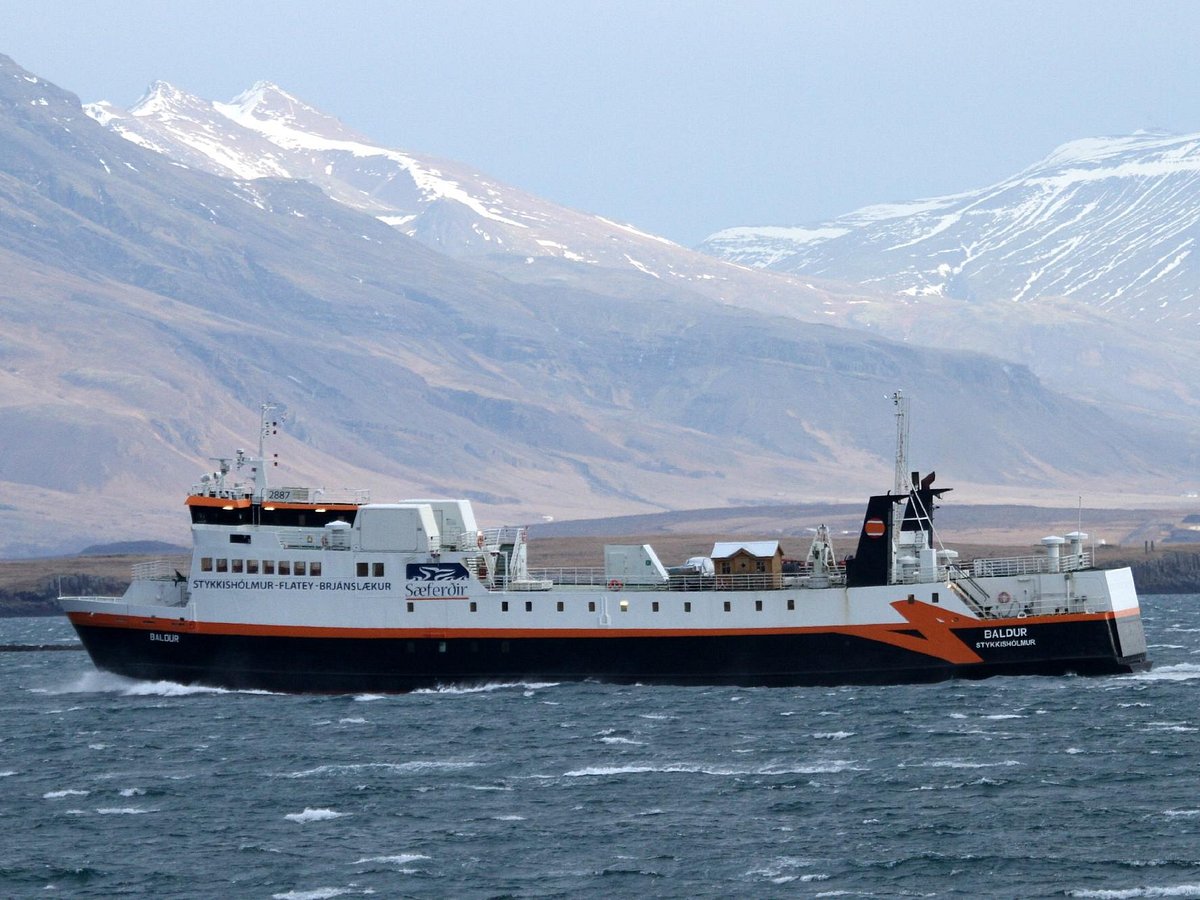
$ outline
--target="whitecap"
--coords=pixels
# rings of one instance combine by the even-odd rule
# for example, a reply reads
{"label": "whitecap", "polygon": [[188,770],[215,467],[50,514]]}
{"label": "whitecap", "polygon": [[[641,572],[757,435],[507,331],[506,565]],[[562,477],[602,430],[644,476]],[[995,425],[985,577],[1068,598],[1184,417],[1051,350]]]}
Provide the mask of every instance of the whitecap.
{"label": "whitecap", "polygon": [[151,809],[146,809],[135,807],[126,807],[122,808],[97,808],[96,813],[103,815],[132,815],[143,814],[156,811]]}
{"label": "whitecap", "polygon": [[351,893],[361,893],[361,891],[352,891],[351,889],[326,887],[309,890],[295,890],[271,895],[274,900],[324,900]]}
{"label": "whitecap", "polygon": [[43,794],[43,799],[58,799],[71,796],[86,796],[91,792],[87,790],[65,789],[66,790],[53,791]]}
{"label": "whitecap", "polygon": [[844,739],[855,735],[855,732],[843,731],[836,731],[834,732],[818,732],[811,735],[815,738],[822,739]]}
{"label": "whitecap", "polygon": [[525,821],[526,817],[513,814],[505,815],[493,816],[492,818],[497,821]]}
{"label": "whitecap", "polygon": [[1177,664],[1159,667],[1146,671],[1127,676],[1121,680],[1150,681],[1186,681],[1200,678],[1200,664],[1188,663]]}
{"label": "whitecap", "polygon": [[1164,815],[1171,818],[1200,816],[1200,809],[1169,809],[1164,811]]}
{"label": "whitecap", "polygon": [[288,814],[283,817],[288,820],[299,823],[305,823],[315,821],[322,821],[340,817],[345,814],[326,808],[316,809],[306,807],[303,812]]}
{"label": "whitecap", "polygon": [[1168,898],[1177,897],[1192,898],[1200,896],[1200,884],[1186,884],[1171,886],[1150,886],[1125,889],[1082,889],[1067,892],[1069,896],[1085,898],[1092,900],[1135,900],[1135,898]]}
{"label": "whitecap", "polygon": [[613,745],[626,745],[643,746],[645,742],[622,737],[603,737],[599,740],[603,743]]}
{"label": "whitecap", "polygon": [[355,861],[353,865],[362,865],[370,863],[385,863],[399,865],[405,865],[414,861],[431,859],[429,856],[422,854],[399,854],[395,855],[362,858]]}
{"label": "whitecap", "polygon": [[343,718],[339,719],[339,724],[365,724],[367,720],[361,717],[352,717],[350,718]]}
{"label": "whitecap", "polygon": [[415,760],[409,762],[395,763],[326,764],[312,769],[280,774],[274,777],[297,778],[354,773],[366,770],[375,769],[403,773],[415,773],[435,771],[451,771],[478,766],[475,762],[432,761]]}
{"label": "whitecap", "polygon": [[414,690],[414,694],[465,695],[491,692],[509,689],[522,689],[526,696],[532,696],[532,691],[559,686],[559,682],[530,682],[517,681],[513,682],[489,682],[484,684],[463,686],[443,685],[437,687]]}
{"label": "whitecap", "polygon": [[134,788],[129,788],[123,789],[119,792],[121,796],[126,798],[145,794],[145,790],[136,787]]}
{"label": "whitecap", "polygon": [[752,769],[729,767],[709,767],[692,764],[597,766],[574,770],[564,773],[564,777],[600,777],[618,775],[656,773],[665,774],[700,774],[716,776],[768,776],[798,774],[825,774],[841,772],[853,767],[849,761],[834,760],[815,764],[802,766],[768,766]]}
{"label": "whitecap", "polygon": [[17,770],[6,770],[4,771],[0,771],[0,777],[9,777],[13,776],[17,774]]}

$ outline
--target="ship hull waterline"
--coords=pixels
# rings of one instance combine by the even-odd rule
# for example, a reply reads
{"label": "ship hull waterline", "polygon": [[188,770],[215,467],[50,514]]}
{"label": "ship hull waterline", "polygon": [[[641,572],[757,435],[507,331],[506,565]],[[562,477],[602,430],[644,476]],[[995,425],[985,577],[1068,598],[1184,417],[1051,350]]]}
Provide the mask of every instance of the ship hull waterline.
{"label": "ship hull waterline", "polygon": [[198,631],[190,624],[161,620],[131,628],[97,623],[88,613],[73,613],[70,618],[95,665],[102,670],[141,680],[294,693],[399,693],[426,688],[520,682],[592,681],[627,684],[774,686],[925,683],[954,679],[977,679],[998,675],[1123,675],[1149,668],[1145,653],[1121,655],[1119,629],[1126,624],[1112,616],[1088,616],[1072,621],[1017,620],[1028,642],[986,640],[1005,624],[993,622],[953,630],[953,634],[979,661],[957,662],[842,629],[808,629],[793,631],[625,636],[615,632],[539,635],[526,631],[459,635],[418,630],[366,637]]}

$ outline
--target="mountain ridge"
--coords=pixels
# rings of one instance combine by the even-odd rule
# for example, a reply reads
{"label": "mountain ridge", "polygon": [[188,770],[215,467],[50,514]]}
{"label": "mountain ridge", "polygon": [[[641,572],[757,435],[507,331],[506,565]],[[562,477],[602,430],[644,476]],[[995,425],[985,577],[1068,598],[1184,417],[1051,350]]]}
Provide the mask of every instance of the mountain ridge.
{"label": "mountain ridge", "polygon": [[[471,203],[529,227],[511,227],[445,195],[422,204],[415,236],[296,177],[224,178],[156,148],[150,129],[133,141],[83,113],[77,99],[0,56],[0,255],[8,277],[0,287],[0,555],[36,554],[102,540],[185,539],[186,519],[178,500],[209,462],[257,433],[258,403],[273,400],[287,420],[277,448],[284,463],[276,482],[374,488],[376,500],[448,493],[476,500],[482,521],[519,522],[787,500],[855,501],[891,482],[891,414],[884,397],[899,386],[915,399],[914,458],[930,458],[955,486],[1051,500],[1095,482],[1112,499],[1176,488],[1196,443],[1150,418],[1119,417],[1046,386],[1028,366],[952,346],[928,347],[841,323],[864,299],[833,283],[814,286],[716,261],[652,236],[534,198],[518,209],[511,198],[529,196],[472,174]],[[340,178],[345,192],[371,195],[371,186],[399,172],[394,157],[341,150],[313,167],[344,164],[359,184]],[[176,99],[214,128],[232,120],[158,88],[162,103]],[[473,169],[426,159],[421,168],[451,180]],[[537,225],[538,256],[506,242]],[[447,236],[423,243],[420,228]],[[273,142],[273,160],[292,160]],[[364,171],[361,160],[391,166]]]}

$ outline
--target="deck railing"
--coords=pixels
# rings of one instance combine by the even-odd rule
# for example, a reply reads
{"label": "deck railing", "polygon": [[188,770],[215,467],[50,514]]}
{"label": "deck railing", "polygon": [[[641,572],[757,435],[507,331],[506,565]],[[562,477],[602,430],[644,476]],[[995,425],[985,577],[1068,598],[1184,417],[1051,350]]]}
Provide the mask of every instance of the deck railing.
{"label": "deck railing", "polygon": [[177,580],[176,569],[175,565],[166,559],[156,559],[132,565],[132,580]]}
{"label": "deck railing", "polygon": [[1067,554],[1054,558],[1046,556],[1033,556],[986,559],[976,559],[971,561],[969,570],[974,577],[1003,576],[1067,572],[1090,568],[1092,561],[1090,551],[1083,551],[1078,554]]}

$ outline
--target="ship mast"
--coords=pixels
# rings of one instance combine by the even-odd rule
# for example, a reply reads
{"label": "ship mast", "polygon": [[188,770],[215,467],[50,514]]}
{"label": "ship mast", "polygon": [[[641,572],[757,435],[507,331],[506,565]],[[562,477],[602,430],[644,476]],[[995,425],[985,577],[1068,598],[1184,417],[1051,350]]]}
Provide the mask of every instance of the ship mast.
{"label": "ship mast", "polygon": [[911,488],[908,471],[907,457],[909,433],[908,412],[908,398],[904,397],[901,390],[897,390],[890,396],[895,407],[896,425],[896,452],[895,459],[894,492],[898,495],[907,494]]}

